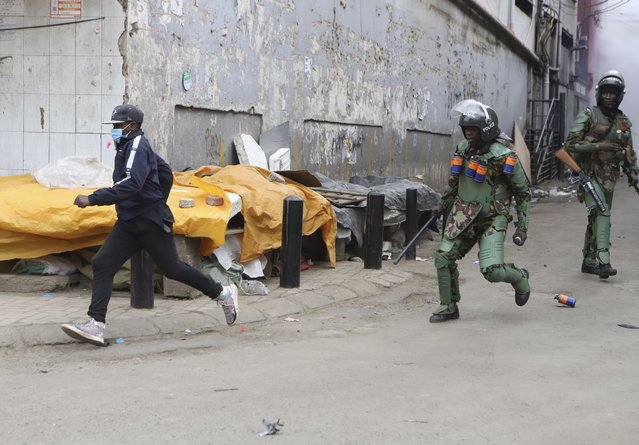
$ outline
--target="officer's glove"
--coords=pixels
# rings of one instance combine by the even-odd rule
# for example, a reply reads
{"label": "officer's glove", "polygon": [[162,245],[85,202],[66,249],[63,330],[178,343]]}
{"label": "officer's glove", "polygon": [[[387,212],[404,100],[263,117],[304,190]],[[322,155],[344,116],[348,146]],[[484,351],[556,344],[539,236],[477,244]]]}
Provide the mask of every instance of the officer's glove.
{"label": "officer's glove", "polygon": [[527,238],[527,234],[525,230],[519,228],[518,227],[513,235],[513,243],[519,246],[523,246]]}

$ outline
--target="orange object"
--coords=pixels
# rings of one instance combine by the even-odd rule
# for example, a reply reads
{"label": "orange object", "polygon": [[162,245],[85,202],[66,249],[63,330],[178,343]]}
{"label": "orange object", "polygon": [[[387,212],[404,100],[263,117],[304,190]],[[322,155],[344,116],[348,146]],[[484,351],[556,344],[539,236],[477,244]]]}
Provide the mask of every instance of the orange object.
{"label": "orange object", "polygon": [[572,307],[574,307],[576,303],[576,299],[572,297],[565,295],[559,294],[554,297],[555,301],[556,299],[559,303]]}
{"label": "orange object", "polygon": [[479,165],[477,160],[475,158],[471,158],[467,167],[466,172],[465,171],[466,176],[473,178],[474,177],[476,172]]}

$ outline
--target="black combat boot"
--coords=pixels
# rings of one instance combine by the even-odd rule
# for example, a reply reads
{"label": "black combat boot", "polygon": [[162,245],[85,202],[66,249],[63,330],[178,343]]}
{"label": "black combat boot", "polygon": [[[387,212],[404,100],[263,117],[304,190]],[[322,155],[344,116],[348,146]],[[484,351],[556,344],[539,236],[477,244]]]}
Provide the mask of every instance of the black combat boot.
{"label": "black combat boot", "polygon": [[524,306],[527,302],[530,296],[530,291],[523,293],[515,293],[515,299],[517,306]]}
{"label": "black combat boot", "polygon": [[[527,302],[530,296],[530,289],[529,291],[524,293],[520,293],[516,292],[515,295],[515,299],[517,306],[524,306]],[[529,277],[529,273],[526,269],[522,268],[521,270],[527,280]]]}
{"label": "black combat boot", "polygon": [[597,275],[599,275],[599,267],[597,266],[592,266],[585,263],[582,263],[581,270],[582,273],[592,274]]}
{"label": "black combat boot", "polygon": [[599,266],[598,271],[598,275],[600,279],[606,279],[610,276],[613,276],[617,274],[617,270],[615,269],[608,263],[609,264],[603,264]]}
{"label": "black combat boot", "polygon": [[456,306],[454,311],[452,313],[448,314],[444,313],[431,315],[430,319],[429,320],[431,323],[444,322],[446,321],[458,319],[460,314],[459,311],[458,307]]}

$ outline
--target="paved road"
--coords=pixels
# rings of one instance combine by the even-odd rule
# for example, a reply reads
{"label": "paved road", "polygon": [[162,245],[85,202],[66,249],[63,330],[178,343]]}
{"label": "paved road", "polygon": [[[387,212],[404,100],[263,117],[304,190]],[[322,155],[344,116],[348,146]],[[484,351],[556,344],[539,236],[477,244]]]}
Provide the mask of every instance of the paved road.
{"label": "paved road", "polygon": [[[485,282],[479,273],[474,250],[461,264],[462,286],[461,320],[431,325],[426,320],[437,303],[432,262],[402,262],[402,273],[412,273],[412,278],[389,288],[385,293],[355,298],[298,314],[296,322],[274,317],[229,330],[191,336],[149,337],[102,349],[73,344],[0,350],[0,379],[3,389],[1,443],[65,443],[82,440],[98,443],[149,443],[256,444],[268,442],[282,444],[541,444],[635,444],[638,436],[639,389],[637,379],[639,330],[623,328],[617,324],[639,324],[637,263],[634,254],[639,241],[639,197],[626,188],[619,188],[613,212],[613,264],[621,274],[606,281],[579,273],[581,240],[586,211],[576,202],[547,202],[535,205],[529,240],[523,248],[508,245],[508,258],[530,270],[533,290],[530,302],[523,308],[516,307],[510,286]],[[258,437],[262,419],[283,421],[282,431],[274,437]],[[578,299],[576,308],[559,307],[552,298],[555,293],[568,293]],[[419,256],[432,254],[434,243],[426,243]],[[392,273],[394,265],[384,262],[384,269]]]}

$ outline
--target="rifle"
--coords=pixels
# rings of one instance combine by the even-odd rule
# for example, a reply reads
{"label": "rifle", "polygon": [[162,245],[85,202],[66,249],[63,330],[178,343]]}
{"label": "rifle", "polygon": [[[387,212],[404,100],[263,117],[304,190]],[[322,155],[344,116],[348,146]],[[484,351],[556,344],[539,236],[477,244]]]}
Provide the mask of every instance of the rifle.
{"label": "rifle", "polygon": [[417,233],[410,242],[406,244],[406,245],[402,251],[395,260],[393,264],[397,265],[410,248],[416,241],[424,231],[427,228],[437,219],[439,215],[433,214],[429,219]]}
{"label": "rifle", "polygon": [[[622,164],[622,170],[630,182],[631,181],[630,170],[629,165],[631,164],[625,160]],[[639,194],[639,185],[635,184],[633,185],[632,185],[638,194]],[[631,185],[630,183],[628,184]]]}
{"label": "rifle", "polygon": [[[622,164],[622,170],[626,176],[628,180],[630,186],[631,177],[630,172],[631,160],[632,146],[627,145],[628,141],[628,135],[630,132],[627,120],[622,120],[619,125],[619,129],[617,130],[618,138],[625,151],[625,158]],[[639,186],[636,184],[632,185],[639,195]]]}
{"label": "rifle", "polygon": [[568,152],[563,147],[554,153],[554,156],[575,172],[578,176],[571,177],[569,181],[572,184],[579,182],[584,191],[590,194],[596,203],[588,207],[588,211],[598,207],[602,212],[606,212],[606,207],[593,185],[591,180],[587,174],[583,172],[581,168]]}

